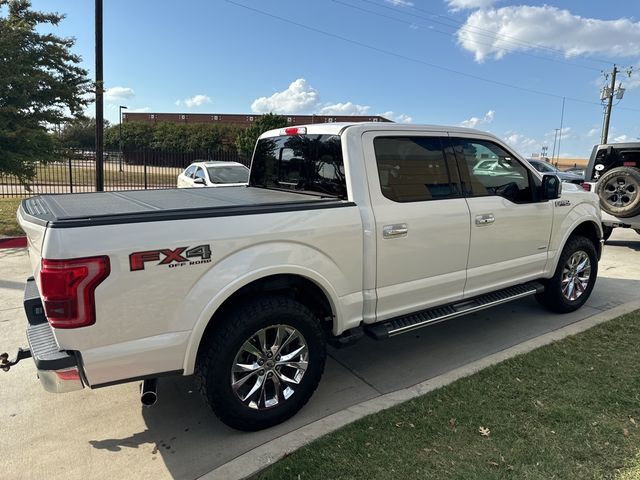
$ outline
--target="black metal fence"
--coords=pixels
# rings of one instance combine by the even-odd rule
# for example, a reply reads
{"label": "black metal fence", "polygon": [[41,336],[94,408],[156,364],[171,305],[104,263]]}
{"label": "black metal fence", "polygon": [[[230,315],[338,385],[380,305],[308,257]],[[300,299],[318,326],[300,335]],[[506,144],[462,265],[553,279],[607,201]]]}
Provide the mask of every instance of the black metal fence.
{"label": "black metal fence", "polygon": [[[243,158],[235,151],[222,150],[216,151],[191,151],[187,152],[149,149],[130,151],[112,151],[104,153],[104,187],[105,191],[144,189],[175,188],[177,183],[177,177],[182,170],[195,161],[236,161],[249,166],[249,159]],[[19,196],[28,196],[40,194],[86,192],[96,191],[96,162],[95,151],[71,151],[63,161],[35,163],[35,177],[27,181],[21,181],[17,176],[0,174],[0,197]]]}

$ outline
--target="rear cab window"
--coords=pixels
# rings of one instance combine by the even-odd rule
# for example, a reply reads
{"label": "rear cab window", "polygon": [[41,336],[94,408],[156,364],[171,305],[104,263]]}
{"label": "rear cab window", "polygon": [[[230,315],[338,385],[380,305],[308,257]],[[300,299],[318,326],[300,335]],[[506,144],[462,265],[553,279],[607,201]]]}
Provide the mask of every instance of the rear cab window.
{"label": "rear cab window", "polygon": [[344,164],[340,137],[336,135],[316,134],[303,135],[280,136],[263,138],[258,141],[254,154],[249,182],[249,186],[282,190],[287,190],[314,195],[336,197],[343,199],[347,199],[347,191]]}

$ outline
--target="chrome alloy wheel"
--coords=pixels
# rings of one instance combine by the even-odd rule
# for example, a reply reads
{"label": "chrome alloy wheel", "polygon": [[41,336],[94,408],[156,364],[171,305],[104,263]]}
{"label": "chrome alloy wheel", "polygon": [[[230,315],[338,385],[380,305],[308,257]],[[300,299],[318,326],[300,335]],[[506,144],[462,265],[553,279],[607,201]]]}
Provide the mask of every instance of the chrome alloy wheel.
{"label": "chrome alloy wheel", "polygon": [[272,408],[288,400],[294,393],[304,376],[308,366],[308,353],[307,342],[301,333],[293,327],[286,325],[274,325],[262,329],[252,335],[242,346],[237,353],[233,363],[231,375],[231,387],[238,399],[245,405],[253,409],[262,410]]}
{"label": "chrome alloy wheel", "polygon": [[589,257],[584,251],[578,250],[571,255],[563,269],[561,285],[562,293],[565,298],[570,301],[575,301],[585,292],[588,286],[591,274],[591,265]]}
{"label": "chrome alloy wheel", "polygon": [[604,186],[605,200],[607,203],[614,207],[624,207],[633,202],[638,194],[639,186],[634,179],[623,176],[615,176],[608,181]]}

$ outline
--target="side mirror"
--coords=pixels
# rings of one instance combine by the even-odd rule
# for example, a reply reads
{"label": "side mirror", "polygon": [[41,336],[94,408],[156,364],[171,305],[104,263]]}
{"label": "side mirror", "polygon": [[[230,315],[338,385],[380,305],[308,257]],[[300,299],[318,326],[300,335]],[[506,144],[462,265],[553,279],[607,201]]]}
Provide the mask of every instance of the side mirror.
{"label": "side mirror", "polygon": [[206,180],[202,178],[196,178],[193,183],[196,185],[206,185]]}
{"label": "side mirror", "polygon": [[562,189],[561,185],[561,181],[557,175],[553,174],[547,174],[543,176],[540,196],[542,201],[549,200],[553,200],[559,198],[561,194]]}

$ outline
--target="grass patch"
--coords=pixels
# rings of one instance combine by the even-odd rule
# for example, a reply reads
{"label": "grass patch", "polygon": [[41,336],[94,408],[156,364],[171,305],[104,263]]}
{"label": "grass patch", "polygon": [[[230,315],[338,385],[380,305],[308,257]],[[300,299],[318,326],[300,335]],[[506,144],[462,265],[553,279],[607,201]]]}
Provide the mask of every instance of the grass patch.
{"label": "grass patch", "polygon": [[[104,169],[105,185],[140,186],[144,185],[145,174],[143,165],[131,165],[124,163],[121,172],[117,164],[106,164]],[[69,171],[66,163],[42,165],[38,166],[34,179],[29,182],[35,185],[50,184],[68,185],[70,180]],[[170,167],[158,167],[148,166],[146,175],[148,185],[176,186],[177,178],[182,169]],[[74,186],[95,186],[96,171],[94,166],[73,165],[71,175]]]}
{"label": "grass patch", "polygon": [[259,479],[375,479],[392,478],[503,479],[591,479],[614,478],[625,480],[640,479],[640,312],[635,312],[598,326],[588,331],[507,361],[419,398],[360,420],[318,440],[295,452],[260,474]]}
{"label": "grass patch", "polygon": [[0,236],[20,236],[25,234],[19,227],[16,218],[16,213],[22,198],[0,198]]}

